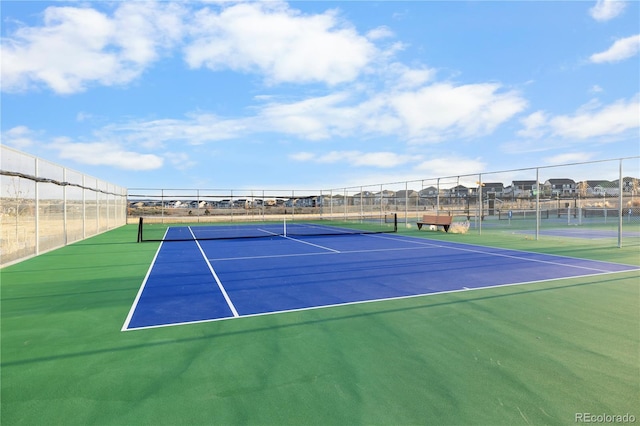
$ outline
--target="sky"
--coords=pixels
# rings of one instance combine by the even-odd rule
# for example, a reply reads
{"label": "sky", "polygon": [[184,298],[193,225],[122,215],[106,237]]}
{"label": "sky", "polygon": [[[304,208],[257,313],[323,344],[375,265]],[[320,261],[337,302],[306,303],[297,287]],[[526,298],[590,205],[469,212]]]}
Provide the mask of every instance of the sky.
{"label": "sky", "polygon": [[635,1],[341,1],[187,2],[1,1],[1,143],[128,188],[301,188],[334,188],[625,157],[640,155],[640,3]]}

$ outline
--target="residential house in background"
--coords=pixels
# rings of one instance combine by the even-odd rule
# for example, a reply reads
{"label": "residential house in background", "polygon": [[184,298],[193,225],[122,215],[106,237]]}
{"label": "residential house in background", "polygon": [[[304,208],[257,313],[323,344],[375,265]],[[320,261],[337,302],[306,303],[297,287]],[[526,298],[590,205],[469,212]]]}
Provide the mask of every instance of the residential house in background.
{"label": "residential house in background", "polygon": [[419,192],[420,199],[421,198],[435,198],[438,194],[438,190],[437,188],[433,186],[428,186],[430,187],[424,188]]}
{"label": "residential house in background", "polygon": [[463,185],[458,185],[452,188],[451,188],[449,192],[449,196],[453,198],[466,198],[469,194],[469,188]]}
{"label": "residential house in background", "polygon": [[503,197],[504,193],[504,184],[499,182],[497,183],[484,183],[482,190],[483,194],[493,194],[496,198],[500,198]]}
{"label": "residential house in background", "polygon": [[419,193],[413,190],[400,190],[395,193],[395,203],[399,205],[405,205],[403,204],[414,205],[418,205]]}
{"label": "residential house in background", "polygon": [[553,197],[569,197],[575,195],[577,186],[575,181],[571,179],[563,178],[557,179],[550,179],[546,181],[543,186],[544,193]]}
{"label": "residential house in background", "polygon": [[536,190],[536,180],[519,180],[517,181],[512,181],[512,196],[515,198],[528,198],[534,196],[535,194],[534,190]]}
{"label": "residential house in background", "polygon": [[373,192],[369,191],[362,191],[364,192],[354,194],[353,197],[353,205],[373,205],[375,200],[376,195]]}
{"label": "residential house in background", "polygon": [[601,196],[606,195],[608,189],[611,189],[613,185],[612,183],[606,180],[588,180],[577,183],[577,192],[579,196],[584,197],[597,196]]}
{"label": "residential house in background", "polygon": [[384,190],[375,194],[375,204],[380,205],[380,204],[384,205],[388,205],[392,204],[392,202],[395,196],[395,192],[390,190]]}

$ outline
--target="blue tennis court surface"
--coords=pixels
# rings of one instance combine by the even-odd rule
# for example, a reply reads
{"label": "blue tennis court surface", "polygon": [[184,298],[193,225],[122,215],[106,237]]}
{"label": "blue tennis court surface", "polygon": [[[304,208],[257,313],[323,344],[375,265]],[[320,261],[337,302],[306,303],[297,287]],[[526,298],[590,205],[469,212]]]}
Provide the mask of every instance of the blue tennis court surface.
{"label": "blue tennis court surface", "polygon": [[[275,237],[245,240],[174,241],[161,243],[123,327],[127,330],[219,320],[273,313],[457,291],[635,270],[635,266],[417,238],[388,234],[336,236]],[[186,233],[184,228],[170,228],[169,232]]]}

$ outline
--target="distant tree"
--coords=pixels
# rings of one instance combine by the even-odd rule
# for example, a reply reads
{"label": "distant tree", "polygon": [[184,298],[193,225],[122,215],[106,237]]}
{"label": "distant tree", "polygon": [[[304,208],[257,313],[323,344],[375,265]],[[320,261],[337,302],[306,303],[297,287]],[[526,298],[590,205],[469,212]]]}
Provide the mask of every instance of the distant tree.
{"label": "distant tree", "polygon": [[589,187],[589,186],[586,181],[581,181],[577,186],[577,191],[580,197],[585,198],[587,195],[587,191]]}

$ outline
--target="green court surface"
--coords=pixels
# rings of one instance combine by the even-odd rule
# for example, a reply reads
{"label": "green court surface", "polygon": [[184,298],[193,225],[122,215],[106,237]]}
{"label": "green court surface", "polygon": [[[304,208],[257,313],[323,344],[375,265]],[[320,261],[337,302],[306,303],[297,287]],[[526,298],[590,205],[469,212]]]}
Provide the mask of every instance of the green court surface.
{"label": "green court surface", "polygon": [[[630,415],[640,422],[640,275],[637,271],[327,308],[188,325],[122,332],[122,326],[160,243],[136,243],[136,226],[128,225],[1,270],[1,425],[204,425],[243,424],[294,425],[415,424],[454,425],[574,424],[579,413],[595,415]],[[547,237],[535,241],[530,236],[488,229],[482,233],[452,234],[403,230],[408,235],[640,265],[639,245],[615,248],[615,241]]]}

